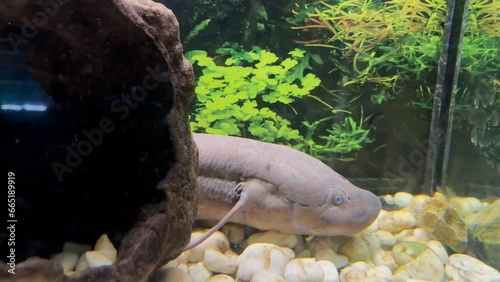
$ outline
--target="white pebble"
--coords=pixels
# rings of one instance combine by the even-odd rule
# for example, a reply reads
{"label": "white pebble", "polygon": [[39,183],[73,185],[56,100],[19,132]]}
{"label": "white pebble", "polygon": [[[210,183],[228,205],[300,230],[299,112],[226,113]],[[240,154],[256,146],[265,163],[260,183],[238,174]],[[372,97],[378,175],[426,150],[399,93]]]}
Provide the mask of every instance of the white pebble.
{"label": "white pebble", "polygon": [[375,237],[376,236],[380,243],[381,247],[388,249],[392,248],[397,242],[397,240],[395,236],[390,232],[385,230],[379,230],[374,233]]}
{"label": "white pebble", "polygon": [[237,257],[233,257],[227,256],[213,249],[207,249],[205,252],[203,262],[206,268],[214,272],[226,274],[232,274],[236,272],[237,266]]}
{"label": "white pebble", "polygon": [[67,252],[63,252],[51,258],[51,260],[56,262],[60,264],[61,265],[63,269],[65,274],[67,274],[74,270],[79,259],[78,255],[71,253]]}
{"label": "white pebble", "polygon": [[471,204],[473,208],[473,212],[479,212],[477,211],[481,210],[482,206],[481,202],[478,199],[474,197],[466,197],[465,199]]}
{"label": "white pebble", "polygon": [[367,260],[370,258],[372,252],[380,247],[380,242],[374,234],[366,233],[362,233],[361,235],[352,237],[342,244],[338,252],[348,257],[350,261],[354,261]]}
{"label": "white pebble", "polygon": [[110,259],[110,260],[113,264],[116,260],[117,256],[117,250],[109,239],[108,235],[103,233],[97,241],[95,245],[94,250],[99,252]]}
{"label": "white pebble", "polygon": [[256,243],[247,247],[240,256],[238,261],[239,267],[237,271],[237,279],[241,280],[250,281],[255,274],[260,273],[267,272],[283,277],[286,264],[291,258],[289,253],[278,246],[273,244],[263,243]]}
{"label": "white pebble", "polygon": [[212,276],[212,272],[205,267],[202,262],[199,262],[194,265],[189,267],[188,266],[189,277],[190,275],[192,281],[195,282],[204,282],[211,278]]}
{"label": "white pebble", "polygon": [[339,275],[336,267],[332,262],[324,260],[320,260],[322,261],[318,261],[318,263],[323,270],[324,276],[324,281],[322,282],[339,282]]}
{"label": "white pebble", "polygon": [[323,249],[316,252],[315,259],[318,261],[322,260],[326,260],[331,262],[336,266],[339,268],[346,266],[348,263],[348,257],[344,255],[341,255],[337,253],[332,249],[330,248],[326,248],[328,249]]}
{"label": "white pebble", "polygon": [[192,280],[190,276],[185,272],[179,269],[175,268],[167,268],[169,269],[165,269],[161,276],[161,277],[154,281],[161,282],[192,282]]}
{"label": "white pebble", "polygon": [[319,264],[312,258],[297,258],[288,262],[285,268],[284,278],[288,282],[324,282],[324,274],[323,270]]}
{"label": "white pebble", "polygon": [[371,280],[374,281],[390,281],[392,277],[392,272],[390,268],[384,265],[380,265],[372,268],[369,268],[366,273],[366,277]]}
{"label": "white pebble", "polygon": [[395,235],[396,239],[400,242],[404,241],[406,238],[413,235],[413,229],[406,229],[408,230],[404,230]]}
{"label": "white pebble", "polygon": [[417,195],[413,196],[410,206],[410,209],[412,212],[414,214],[422,209],[422,207],[423,203],[430,199],[430,196],[423,194],[419,194],[421,195]]}
{"label": "white pebble", "polygon": [[185,273],[189,273],[189,270],[187,264],[178,264],[176,268],[181,270],[185,272]]}
{"label": "white pebble", "polygon": [[444,267],[440,260],[432,250],[428,249],[422,253],[414,260],[399,267],[395,272],[393,276],[392,282],[405,282],[409,279],[417,279],[434,281],[439,282],[443,281],[445,277],[445,272]]}
{"label": "white pebble", "polygon": [[410,206],[411,203],[413,198],[413,195],[409,193],[405,192],[397,192],[394,196],[394,203],[399,206],[402,207]]}
{"label": "white pebble", "polygon": [[427,247],[433,251],[438,257],[443,264],[449,263],[448,262],[448,255],[446,250],[440,242],[435,240],[430,240],[432,241],[427,242]]}
{"label": "white pebble", "polygon": [[367,227],[367,228],[363,230],[363,233],[372,233],[377,231],[378,229],[379,231],[379,222],[378,220],[374,220],[371,224],[371,225]]}
{"label": "white pebble", "polygon": [[378,266],[380,265],[384,265],[388,267],[391,271],[395,271],[398,267],[398,265],[394,259],[390,254],[390,253],[385,251],[381,249],[377,249],[379,250],[375,250],[372,254],[371,259],[374,264]]}
{"label": "white pebble", "polygon": [[392,195],[388,194],[384,196],[383,199],[386,203],[390,205],[394,205],[394,199]]}
{"label": "white pebble", "polygon": [[272,273],[266,272],[262,272],[264,273],[257,273],[254,275],[250,281],[251,282],[285,282],[285,280],[282,276]]}
{"label": "white pebble", "polygon": [[210,278],[207,282],[234,282],[234,280],[231,276],[224,274],[219,274]]}
{"label": "white pebble", "polygon": [[[204,254],[207,249],[213,249],[223,253],[230,249],[229,242],[226,236],[221,232],[217,231],[208,238],[203,242],[197,246],[192,249],[185,252],[187,258],[189,262],[199,262],[203,261]],[[191,233],[191,239],[190,243],[193,242],[203,235],[207,230],[203,231],[199,231]]]}
{"label": "white pebble", "polygon": [[474,207],[470,201],[469,201],[465,198],[458,197],[454,197],[449,200],[449,202],[458,212],[459,214],[463,219],[469,215],[474,213]]}
{"label": "white pebble", "polygon": [[382,230],[386,230],[395,233],[399,232],[406,229],[412,228],[416,226],[416,220],[412,214],[404,211],[392,211],[379,220],[379,228]]}
{"label": "white pebble", "polygon": [[356,262],[342,269],[340,273],[340,281],[358,282],[362,282],[367,280],[366,273],[369,268],[367,264],[364,262]]}
{"label": "white pebble", "polygon": [[109,258],[105,256],[101,253],[97,251],[89,251],[84,254],[87,260],[87,262],[90,268],[93,268],[98,267],[104,265],[110,265],[113,263]]}
{"label": "white pebble", "polygon": [[458,282],[470,282],[474,281],[491,282],[495,282],[500,281],[500,275],[499,271],[489,266],[477,259],[467,255],[459,254],[454,254],[449,257],[449,261],[445,268],[446,273],[449,278],[454,280]]}
{"label": "white pebble", "polygon": [[252,234],[248,239],[248,244],[250,245],[256,243],[268,243],[283,247],[293,248],[297,243],[297,235],[287,234],[276,231],[267,231],[265,232]]}

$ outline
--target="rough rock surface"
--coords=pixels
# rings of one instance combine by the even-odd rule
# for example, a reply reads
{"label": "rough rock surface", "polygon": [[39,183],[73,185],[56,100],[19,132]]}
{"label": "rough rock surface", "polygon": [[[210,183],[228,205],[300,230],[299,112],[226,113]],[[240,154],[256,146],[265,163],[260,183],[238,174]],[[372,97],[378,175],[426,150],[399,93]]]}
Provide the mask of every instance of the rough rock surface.
{"label": "rough rock surface", "polygon": [[449,204],[444,196],[440,193],[436,192],[433,197],[424,201],[421,210],[415,211],[418,225],[422,227],[438,240],[456,252],[463,252],[467,247],[467,227],[463,218],[459,214],[455,208]]}
{"label": "rough rock surface", "polygon": [[[191,65],[182,55],[178,23],[172,12],[163,5],[147,0],[101,0],[67,1],[5,0],[0,2],[0,50],[27,57],[29,68],[52,101],[46,112],[28,122],[9,123],[13,118],[1,116],[0,127],[2,134],[0,145],[2,156],[11,161],[8,169],[16,172],[17,188],[16,200],[17,236],[16,262],[15,276],[6,272],[5,264],[0,265],[0,281],[146,281],[157,266],[179,255],[189,240],[192,223],[196,214],[196,175],[197,153],[189,131],[186,110],[194,94],[194,77]],[[71,241],[86,244],[94,242],[104,232],[119,249],[116,264],[88,270],[73,276],[64,276],[62,267],[45,259],[61,251],[64,242]],[[43,258],[19,262],[35,254]]]}
{"label": "rough rock surface", "polygon": [[465,219],[468,225],[469,233],[477,254],[484,261],[497,269],[500,269],[500,200],[497,200],[489,206],[481,210],[477,213],[470,215]]}

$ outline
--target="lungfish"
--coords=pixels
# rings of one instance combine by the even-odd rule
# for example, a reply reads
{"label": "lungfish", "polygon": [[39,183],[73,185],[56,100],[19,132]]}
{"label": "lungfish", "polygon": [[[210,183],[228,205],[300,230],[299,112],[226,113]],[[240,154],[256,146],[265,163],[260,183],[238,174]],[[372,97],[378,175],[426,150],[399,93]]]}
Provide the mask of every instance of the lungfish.
{"label": "lungfish", "polygon": [[226,222],[231,222],[250,226],[263,230],[276,230],[286,233],[308,235],[354,235],[369,226],[377,217],[381,208],[381,203],[377,196],[370,192],[357,187],[322,162],[309,155],[289,147],[244,138],[204,134],[192,134],[199,151],[199,198],[197,219],[210,220],[218,220],[219,224],[204,236],[187,248],[192,248],[218,229]]}

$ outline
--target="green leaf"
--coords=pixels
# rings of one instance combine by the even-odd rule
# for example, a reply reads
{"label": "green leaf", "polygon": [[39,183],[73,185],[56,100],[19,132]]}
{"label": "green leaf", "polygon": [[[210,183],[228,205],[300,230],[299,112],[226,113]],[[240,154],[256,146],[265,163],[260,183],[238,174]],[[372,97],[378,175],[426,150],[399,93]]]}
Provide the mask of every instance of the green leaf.
{"label": "green leaf", "polygon": [[294,50],[289,52],[288,54],[292,56],[292,57],[301,58],[305,56],[303,55],[307,52],[306,51],[296,48]]}

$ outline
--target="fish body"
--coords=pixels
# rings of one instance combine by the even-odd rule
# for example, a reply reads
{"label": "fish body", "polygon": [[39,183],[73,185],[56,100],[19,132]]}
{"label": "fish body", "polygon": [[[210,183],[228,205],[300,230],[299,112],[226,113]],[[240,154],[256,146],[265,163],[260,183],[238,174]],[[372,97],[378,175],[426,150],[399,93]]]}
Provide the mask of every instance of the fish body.
{"label": "fish body", "polygon": [[354,235],[369,226],[377,217],[381,208],[381,202],[373,193],[359,188],[315,158],[290,147],[243,138],[205,134],[192,134],[199,151],[199,166],[198,183],[200,192],[197,219],[212,220],[219,220],[227,214],[238,200],[238,189],[247,193],[248,201],[229,221],[254,227],[263,230],[275,230],[292,234],[315,235]]}

